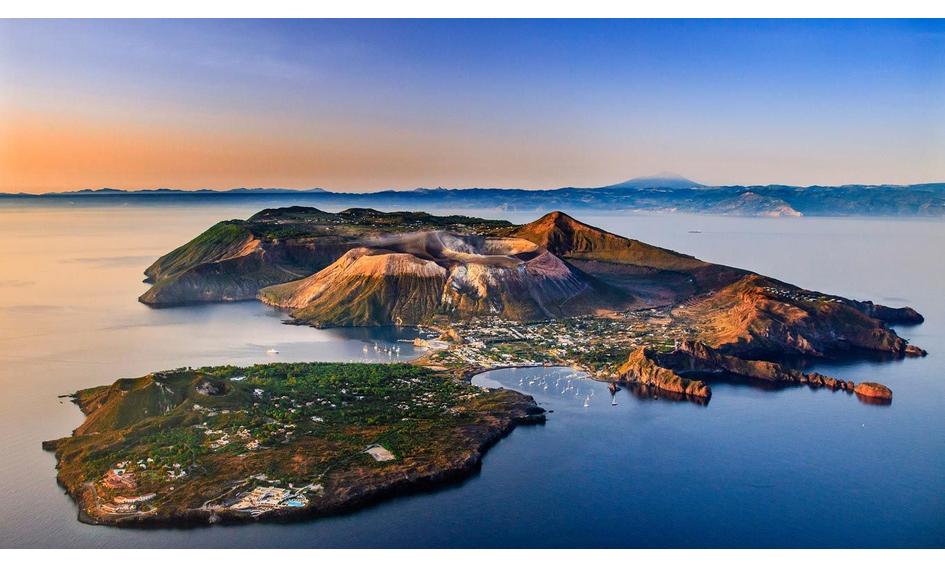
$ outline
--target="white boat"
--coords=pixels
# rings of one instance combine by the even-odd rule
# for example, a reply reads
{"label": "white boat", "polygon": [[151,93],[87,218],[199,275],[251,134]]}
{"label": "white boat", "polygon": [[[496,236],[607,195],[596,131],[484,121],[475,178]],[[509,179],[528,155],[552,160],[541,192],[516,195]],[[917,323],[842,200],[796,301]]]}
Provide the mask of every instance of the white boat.
{"label": "white boat", "polygon": [[587,396],[585,399],[584,403],[584,407],[589,407],[589,404],[590,396]]}
{"label": "white boat", "polygon": [[279,354],[279,352],[278,350],[274,348],[271,348],[266,351],[266,354],[271,355]]}

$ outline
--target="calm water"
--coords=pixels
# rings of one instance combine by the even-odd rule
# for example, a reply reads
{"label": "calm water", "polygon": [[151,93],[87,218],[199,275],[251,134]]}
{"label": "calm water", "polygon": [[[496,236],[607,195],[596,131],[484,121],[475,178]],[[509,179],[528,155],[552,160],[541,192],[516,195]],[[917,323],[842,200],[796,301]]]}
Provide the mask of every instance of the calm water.
{"label": "calm water", "polygon": [[[253,303],[154,310],[137,303],[143,270],[157,256],[192,237],[218,219],[248,217],[258,206],[234,208],[0,208],[0,538],[1,547],[331,546],[454,547],[668,547],[945,546],[945,264],[941,260],[945,222],[842,219],[746,219],[688,216],[575,215],[609,230],[716,261],[756,270],[809,288],[896,305],[912,304],[928,317],[925,324],[899,331],[932,354],[927,358],[888,363],[822,364],[815,369],[858,380],[874,379],[892,386],[896,397],[891,407],[865,406],[846,394],[796,388],[767,392],[746,386],[717,384],[709,406],[636,398],[626,391],[619,392],[614,407],[604,385],[571,376],[575,390],[542,389],[571,370],[525,369],[492,372],[476,380],[531,392],[552,413],[546,426],[520,427],[487,454],[482,471],[464,483],[433,492],[394,500],[345,516],[289,525],[256,525],[185,530],[120,530],[78,524],[75,507],[55,483],[54,458],[40,449],[41,440],[67,435],[83,418],[75,406],[58,401],[57,395],[158,369],[223,363],[248,364],[273,360],[363,360],[363,345],[409,337],[369,330],[325,331],[282,324],[283,314]],[[272,346],[281,352],[276,358],[265,354]],[[404,358],[413,354],[402,342]],[[505,215],[516,222],[531,218]]]}

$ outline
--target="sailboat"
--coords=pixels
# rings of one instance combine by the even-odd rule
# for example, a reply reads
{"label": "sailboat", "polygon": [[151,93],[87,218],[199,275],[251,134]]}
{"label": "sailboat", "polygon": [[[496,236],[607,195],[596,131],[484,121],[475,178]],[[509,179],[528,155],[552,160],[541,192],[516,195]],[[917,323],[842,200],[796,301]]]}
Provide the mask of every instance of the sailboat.
{"label": "sailboat", "polygon": [[589,404],[590,396],[587,396],[585,399],[584,403],[584,407],[589,407]]}

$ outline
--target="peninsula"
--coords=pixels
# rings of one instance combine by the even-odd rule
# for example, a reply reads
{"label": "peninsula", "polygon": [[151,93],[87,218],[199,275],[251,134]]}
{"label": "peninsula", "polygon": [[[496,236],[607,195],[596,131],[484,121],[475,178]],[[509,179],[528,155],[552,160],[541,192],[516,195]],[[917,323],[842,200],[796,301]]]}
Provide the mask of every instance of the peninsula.
{"label": "peninsula", "polygon": [[428,351],[412,364],[270,364],[247,368],[221,367],[165,371],[77,392],[72,396],[87,418],[69,437],[44,443],[58,458],[59,481],[78,504],[82,521],[118,525],[209,523],[330,514],[391,495],[462,477],[477,467],[484,451],[517,424],[543,422],[546,416],[532,398],[509,390],[483,390],[468,383],[474,373],[503,366],[566,365],[645,394],[707,404],[714,380],[735,379],[757,384],[842,390],[866,403],[891,404],[893,393],[887,386],[807,372],[784,359],[874,355],[889,357],[923,356],[925,352],[897,335],[892,325],[921,323],[923,317],[910,307],[895,308],[808,290],[746,270],[714,264],[595,228],[557,211],[524,225],[469,217],[352,209],[333,214],[305,206],[263,210],[247,220],[224,221],[159,259],[145,271],[152,286],[139,300],[155,307],[257,299],[286,310],[293,323],[322,327],[405,325],[425,329],[415,345]]}
{"label": "peninsula", "polygon": [[72,398],[88,417],[70,437],[43,443],[58,456],[59,481],[78,504],[82,522],[123,526],[202,524],[323,515],[348,510],[391,495],[417,490],[466,476],[478,466],[484,451],[519,423],[543,423],[545,413],[530,397],[508,390],[484,390],[416,365],[305,363],[171,370],[77,392]]}

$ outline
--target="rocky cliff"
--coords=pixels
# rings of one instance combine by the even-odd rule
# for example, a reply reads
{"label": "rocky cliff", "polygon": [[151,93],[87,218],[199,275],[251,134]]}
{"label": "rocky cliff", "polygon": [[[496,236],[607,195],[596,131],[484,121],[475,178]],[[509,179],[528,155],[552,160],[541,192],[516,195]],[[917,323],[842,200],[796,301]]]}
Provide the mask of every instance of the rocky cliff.
{"label": "rocky cliff", "polygon": [[664,391],[702,398],[708,398],[712,395],[709,386],[700,380],[691,380],[680,375],[670,368],[661,363],[659,356],[654,350],[646,347],[640,347],[631,353],[627,360],[620,368],[618,372],[618,380],[650,386]]}
{"label": "rocky cliff", "polygon": [[892,392],[884,385],[867,381],[858,385],[851,381],[828,376],[818,373],[805,373],[772,361],[745,359],[737,356],[724,354],[703,343],[694,341],[684,341],[671,351],[661,353],[643,346],[633,352],[619,370],[618,381],[654,387],[664,391],[709,399],[711,395],[710,387],[703,380],[723,378],[738,378],[778,385],[806,385],[812,388],[824,388],[857,393],[858,397],[892,400]]}

